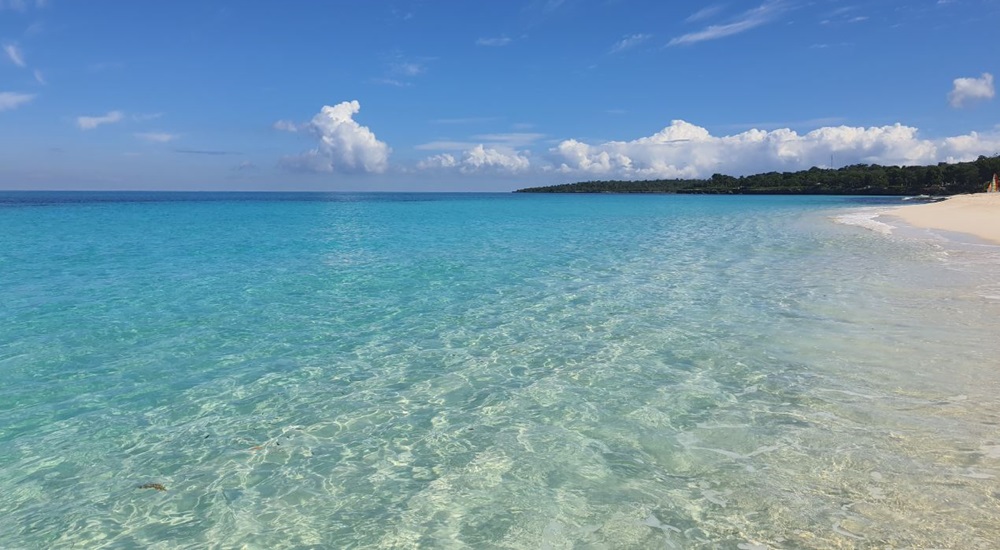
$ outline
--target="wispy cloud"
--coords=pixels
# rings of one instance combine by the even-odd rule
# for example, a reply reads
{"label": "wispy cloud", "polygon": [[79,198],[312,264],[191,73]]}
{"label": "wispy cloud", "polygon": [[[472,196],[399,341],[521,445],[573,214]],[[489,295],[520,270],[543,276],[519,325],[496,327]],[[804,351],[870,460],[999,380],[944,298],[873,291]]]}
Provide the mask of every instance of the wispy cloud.
{"label": "wispy cloud", "polygon": [[842,16],[858,9],[858,6],[852,5],[848,5],[844,6],[840,6],[829,13],[829,17],[833,17]]}
{"label": "wispy cloud", "polygon": [[372,80],[372,82],[378,84],[382,84],[401,88],[411,86],[410,83],[391,78],[377,78]]}
{"label": "wispy cloud", "polygon": [[29,7],[33,6],[37,8],[43,8],[48,6],[48,0],[36,0],[32,1],[24,0],[0,0],[0,11],[6,10],[10,10],[19,12],[23,12],[27,11]]}
{"label": "wispy cloud", "polygon": [[42,34],[46,29],[46,27],[40,20],[29,25],[25,30],[23,34],[28,37],[37,35]]}
{"label": "wispy cloud", "polygon": [[0,92],[0,111],[11,110],[18,108],[18,107],[27,103],[34,99],[35,95],[31,94],[12,92]]}
{"label": "wispy cloud", "polygon": [[20,67],[25,67],[26,63],[24,59],[23,53],[19,47],[15,44],[5,44],[2,48],[11,62]]}
{"label": "wispy cloud", "polygon": [[845,117],[819,117],[810,119],[798,120],[774,121],[766,121],[728,124],[722,126],[723,128],[732,129],[756,129],[769,130],[782,128],[797,129],[821,127],[843,124],[845,121]]}
{"label": "wispy cloud", "polygon": [[836,48],[849,47],[855,45],[850,42],[841,42],[839,43],[816,43],[809,46],[810,49],[823,49]]}
{"label": "wispy cloud", "polygon": [[166,143],[178,139],[180,135],[162,132],[144,132],[134,134],[136,138],[152,143]]}
{"label": "wispy cloud", "polygon": [[495,133],[474,135],[465,140],[437,140],[417,145],[413,148],[417,150],[442,151],[456,151],[472,149],[478,145],[482,145],[503,150],[511,150],[529,146],[544,138],[546,134],[526,132],[511,132],[509,133]]}
{"label": "wispy cloud", "polygon": [[470,141],[448,140],[436,140],[420,144],[414,146],[414,149],[418,150],[435,151],[455,151],[467,149],[474,147],[477,143]]}
{"label": "wispy cloud", "polygon": [[478,38],[476,41],[476,45],[480,46],[495,47],[500,47],[508,45],[512,42],[512,39],[506,36],[499,37],[492,37],[488,38],[484,37]]}
{"label": "wispy cloud", "polygon": [[391,71],[395,74],[411,77],[419,75],[425,72],[426,70],[425,66],[417,62],[399,62],[401,63],[396,63],[391,66]]}
{"label": "wispy cloud", "polygon": [[502,133],[482,134],[473,136],[474,139],[480,142],[487,143],[494,145],[514,148],[528,146],[545,137],[545,134],[540,133],[518,132],[511,132],[507,133]]}
{"label": "wispy cloud", "polygon": [[824,19],[820,20],[820,24],[827,26],[840,25],[856,23],[867,21],[870,17],[866,15],[854,15],[860,10],[859,6],[851,5],[842,6],[829,12]]}
{"label": "wispy cloud", "polygon": [[411,11],[403,11],[393,8],[390,12],[393,19],[403,21],[409,21],[415,18],[415,14]]}
{"label": "wispy cloud", "polygon": [[649,34],[640,33],[638,34],[633,34],[625,37],[613,45],[610,51],[613,54],[625,51],[635,47],[650,39],[653,35]]}
{"label": "wispy cloud", "polygon": [[136,122],[143,122],[157,119],[163,116],[163,113],[159,112],[154,113],[139,113],[131,115],[131,119]]}
{"label": "wispy cloud", "polygon": [[44,85],[48,84],[40,70],[39,72],[37,69],[33,71],[33,75],[37,83],[42,84],[40,85]]}
{"label": "wispy cloud", "polygon": [[28,4],[25,0],[0,0],[0,10],[10,10],[14,11],[23,12],[27,10]]}
{"label": "wispy cloud", "polygon": [[708,6],[697,11],[685,19],[686,22],[691,23],[701,21],[715,16],[722,12],[724,5],[715,5],[711,6]]}
{"label": "wispy cloud", "polygon": [[101,125],[115,123],[122,121],[125,115],[120,111],[111,111],[106,114],[101,116],[81,116],[76,119],[76,123],[79,128],[83,130],[90,130],[96,128]]}
{"label": "wispy cloud", "polygon": [[427,72],[427,61],[433,58],[419,58],[415,60],[396,53],[386,64],[383,74],[379,77],[371,79],[372,83],[381,84],[403,88],[414,85],[411,80]]}
{"label": "wispy cloud", "polygon": [[542,23],[547,20],[558,17],[567,10],[565,8],[572,8],[572,4],[577,3],[573,0],[529,0],[521,9],[521,14],[523,21],[527,27],[532,27]]}
{"label": "wispy cloud", "polygon": [[567,0],[544,0],[541,4],[541,8],[543,12],[548,13],[552,12],[558,9]]}
{"label": "wispy cloud", "polygon": [[948,97],[950,103],[952,107],[959,108],[963,107],[972,102],[983,100],[989,100],[995,97],[994,79],[992,74],[988,73],[984,73],[978,78],[956,78],[953,82],[953,88]]}
{"label": "wispy cloud", "polygon": [[745,12],[737,19],[729,23],[720,25],[712,25],[698,31],[682,35],[671,40],[667,46],[688,45],[710,40],[718,39],[742,33],[770,22],[788,9],[786,2],[779,0],[773,0],[764,3],[758,7]]}

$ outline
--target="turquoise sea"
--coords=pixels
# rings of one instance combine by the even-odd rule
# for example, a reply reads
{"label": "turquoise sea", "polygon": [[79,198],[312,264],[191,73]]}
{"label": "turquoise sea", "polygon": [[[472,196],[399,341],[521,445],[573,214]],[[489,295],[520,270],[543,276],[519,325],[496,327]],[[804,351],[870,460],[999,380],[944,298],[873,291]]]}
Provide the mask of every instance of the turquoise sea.
{"label": "turquoise sea", "polygon": [[591,196],[494,194],[285,194],[1,193],[0,205],[0,548],[859,548],[998,548],[1000,536],[1000,247],[903,228],[887,233],[870,217],[898,200],[827,197]]}

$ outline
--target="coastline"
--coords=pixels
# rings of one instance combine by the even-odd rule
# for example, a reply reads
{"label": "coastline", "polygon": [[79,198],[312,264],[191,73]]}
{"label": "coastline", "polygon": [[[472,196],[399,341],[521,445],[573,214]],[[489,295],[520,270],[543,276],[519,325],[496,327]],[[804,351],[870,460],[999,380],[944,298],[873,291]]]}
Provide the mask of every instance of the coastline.
{"label": "coastline", "polygon": [[912,227],[968,234],[1000,246],[1000,193],[979,193],[975,194],[953,196],[944,201],[935,203],[904,206],[884,213],[883,215],[898,218]]}

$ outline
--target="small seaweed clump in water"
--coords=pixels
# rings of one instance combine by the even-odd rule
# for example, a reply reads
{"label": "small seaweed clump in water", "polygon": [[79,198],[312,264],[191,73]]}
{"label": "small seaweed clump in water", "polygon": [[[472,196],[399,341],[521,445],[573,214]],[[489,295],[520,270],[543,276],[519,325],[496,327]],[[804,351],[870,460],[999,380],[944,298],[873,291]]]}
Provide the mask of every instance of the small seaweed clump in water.
{"label": "small seaweed clump in water", "polygon": [[166,491],[166,487],[159,483],[147,483],[142,485],[138,486],[138,488],[143,489],[154,489],[158,491]]}

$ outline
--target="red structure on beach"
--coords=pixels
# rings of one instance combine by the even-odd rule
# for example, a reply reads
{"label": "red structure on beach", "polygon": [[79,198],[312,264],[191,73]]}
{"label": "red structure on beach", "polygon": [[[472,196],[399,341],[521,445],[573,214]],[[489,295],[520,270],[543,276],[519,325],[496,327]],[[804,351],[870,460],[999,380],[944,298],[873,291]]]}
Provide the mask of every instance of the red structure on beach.
{"label": "red structure on beach", "polygon": [[993,178],[987,185],[986,192],[991,193],[995,193],[1000,192],[1000,180],[998,180],[997,174],[994,174]]}

